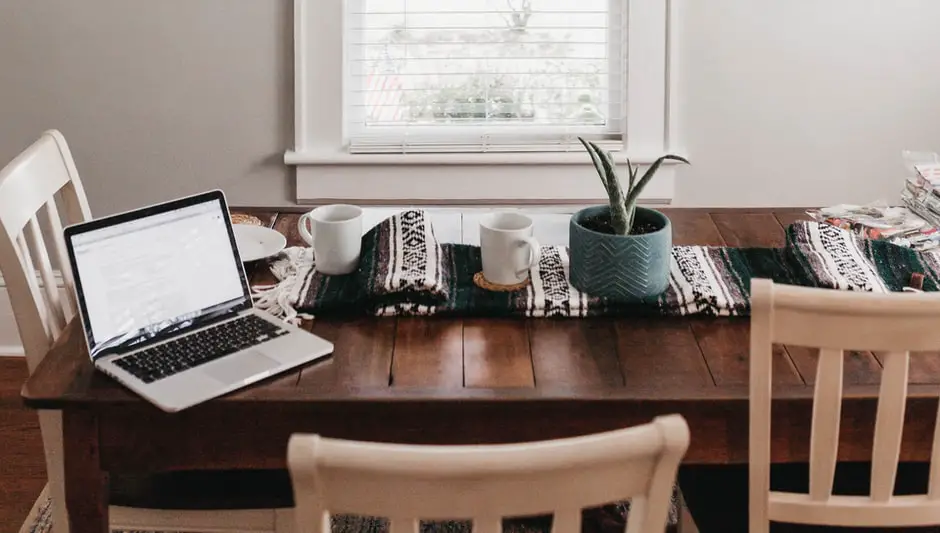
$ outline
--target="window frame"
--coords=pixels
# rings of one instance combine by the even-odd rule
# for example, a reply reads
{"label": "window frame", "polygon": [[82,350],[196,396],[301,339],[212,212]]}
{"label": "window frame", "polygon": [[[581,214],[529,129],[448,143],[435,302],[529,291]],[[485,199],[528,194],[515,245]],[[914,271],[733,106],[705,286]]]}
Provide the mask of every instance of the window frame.
{"label": "window frame", "polygon": [[[564,152],[505,152],[352,154],[344,147],[343,84],[345,77],[344,17],[344,0],[294,0],[294,146],[284,153],[284,163],[296,167],[296,202],[301,203],[324,203],[339,200],[373,204],[590,204],[605,199],[588,154],[577,148]],[[613,153],[621,164],[628,157],[635,163],[648,164],[666,152],[689,156],[677,143],[676,96],[677,49],[676,40],[677,0],[624,0],[626,13],[628,66],[624,74],[627,86],[626,133],[622,149]],[[665,164],[640,199],[650,203],[668,203],[673,198],[675,165]],[[440,165],[450,165],[442,176]]]}

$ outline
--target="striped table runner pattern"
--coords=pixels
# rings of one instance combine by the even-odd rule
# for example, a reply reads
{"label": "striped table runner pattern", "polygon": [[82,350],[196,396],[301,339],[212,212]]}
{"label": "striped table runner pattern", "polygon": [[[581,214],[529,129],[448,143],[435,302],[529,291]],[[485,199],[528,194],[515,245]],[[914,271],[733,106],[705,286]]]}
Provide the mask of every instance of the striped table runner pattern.
{"label": "striped table runner pattern", "polygon": [[924,291],[935,291],[940,283],[940,253],[912,251],[883,241],[871,241],[844,230],[819,222],[796,222],[786,229],[786,245],[780,248],[743,248],[704,246],[675,246],[672,250],[669,287],[657,299],[639,303],[624,303],[583,294],[571,285],[568,278],[569,252],[567,246],[543,246],[540,262],[530,270],[531,283],[524,289],[510,293],[487,291],[476,286],[471,278],[482,268],[480,247],[438,242],[425,211],[407,210],[383,221],[364,236],[359,270],[343,277],[318,274],[311,250],[305,247],[290,247],[269,263],[278,282],[274,285],[254,288],[256,305],[288,320],[317,314],[399,316],[417,315],[470,316],[505,316],[577,318],[596,316],[686,316],[746,316],[749,312],[749,285],[752,278],[769,278],[778,283],[844,290],[879,292],[901,291],[916,273],[924,276]]}

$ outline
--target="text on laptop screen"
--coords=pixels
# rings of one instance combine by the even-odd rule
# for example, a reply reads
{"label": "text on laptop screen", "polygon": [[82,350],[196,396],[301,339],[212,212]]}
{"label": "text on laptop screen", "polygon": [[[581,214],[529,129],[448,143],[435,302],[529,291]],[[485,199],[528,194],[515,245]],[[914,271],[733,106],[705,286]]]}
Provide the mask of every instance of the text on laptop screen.
{"label": "text on laptop screen", "polygon": [[93,357],[107,345],[145,335],[152,335],[169,326],[244,300],[244,291],[240,268],[233,250],[220,201],[214,200],[75,235],[72,239],[76,269],[81,283]]}

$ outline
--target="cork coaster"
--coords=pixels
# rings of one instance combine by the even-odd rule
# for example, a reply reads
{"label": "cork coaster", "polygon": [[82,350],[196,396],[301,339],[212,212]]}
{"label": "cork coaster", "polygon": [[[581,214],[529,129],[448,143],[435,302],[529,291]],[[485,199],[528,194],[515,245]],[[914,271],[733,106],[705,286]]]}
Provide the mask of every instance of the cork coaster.
{"label": "cork coaster", "polygon": [[489,282],[485,278],[482,271],[475,274],[473,278],[474,284],[485,290],[497,292],[514,292],[523,289],[530,284],[530,280],[528,277],[525,281],[512,285],[501,285]]}
{"label": "cork coaster", "polygon": [[262,222],[258,217],[251,215],[241,213],[237,213],[231,215],[232,224],[243,224],[261,226],[264,224]]}

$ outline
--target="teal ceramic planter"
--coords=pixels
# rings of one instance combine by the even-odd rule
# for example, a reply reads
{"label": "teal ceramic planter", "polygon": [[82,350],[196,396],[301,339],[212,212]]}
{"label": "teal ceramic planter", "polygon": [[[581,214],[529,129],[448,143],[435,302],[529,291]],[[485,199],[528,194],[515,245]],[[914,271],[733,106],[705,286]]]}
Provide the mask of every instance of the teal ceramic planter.
{"label": "teal ceramic planter", "polygon": [[668,281],[672,243],[672,229],[670,221],[663,213],[650,209],[637,207],[635,215],[635,225],[649,225],[660,229],[644,234],[623,236],[598,232],[584,226],[584,222],[599,217],[609,217],[609,205],[585,208],[572,215],[569,226],[570,282],[575,288],[590,295],[628,302],[637,302],[653,300],[663,293],[668,286]]}

